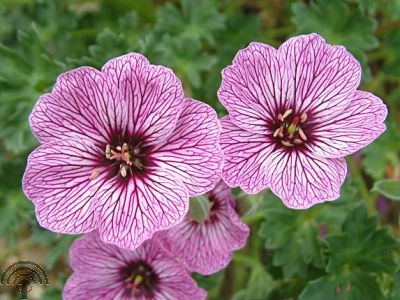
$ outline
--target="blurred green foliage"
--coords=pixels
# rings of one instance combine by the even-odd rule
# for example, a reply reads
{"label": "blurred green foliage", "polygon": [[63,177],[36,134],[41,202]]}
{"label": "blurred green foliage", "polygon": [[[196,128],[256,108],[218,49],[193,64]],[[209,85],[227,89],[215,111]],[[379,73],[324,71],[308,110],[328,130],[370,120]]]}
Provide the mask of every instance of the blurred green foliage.
{"label": "blurred green foliage", "polygon": [[400,0],[301,1],[283,0],[182,0],[178,1],[148,0],[131,1],[117,0],[0,0],[0,270],[9,259],[25,257],[26,253],[40,247],[42,262],[51,273],[51,284],[41,299],[60,299],[63,282],[70,273],[67,262],[67,249],[75,237],[57,235],[41,229],[35,220],[33,206],[21,192],[21,180],[27,156],[37,143],[30,131],[28,121],[29,114],[40,95],[50,91],[58,75],[64,71],[82,65],[89,65],[99,68],[110,58],[132,51],[137,51],[147,56],[152,63],[170,66],[182,80],[186,95],[211,104],[221,116],[226,113],[216,96],[222,69],[231,62],[236,52],[252,41],[262,41],[277,47],[290,36],[303,33],[318,32],[330,42],[346,46],[363,65],[363,89],[373,92],[384,100],[390,111],[387,121],[388,130],[374,143],[348,160],[350,173],[339,200],[314,207],[306,211],[288,210],[272,193],[267,193],[255,215],[244,217],[252,230],[247,247],[236,253],[229,267],[215,275],[205,277],[194,275],[199,284],[208,290],[210,299],[300,299],[304,300],[321,299],[400,299],[398,203],[389,201],[385,190],[371,189],[378,180],[400,178]]}

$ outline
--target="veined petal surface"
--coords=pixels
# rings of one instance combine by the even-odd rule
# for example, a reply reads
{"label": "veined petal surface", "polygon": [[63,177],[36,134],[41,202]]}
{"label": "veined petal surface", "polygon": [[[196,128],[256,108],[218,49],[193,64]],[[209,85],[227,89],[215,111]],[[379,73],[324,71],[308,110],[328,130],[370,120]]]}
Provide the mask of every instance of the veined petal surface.
{"label": "veined petal surface", "polygon": [[159,66],[151,65],[145,57],[137,53],[131,53],[112,59],[103,66],[102,70],[119,89],[123,97],[127,102],[125,109],[128,114],[128,131],[130,135],[137,135],[146,136],[148,143],[156,143],[162,141],[171,133],[180,114],[184,100],[182,84],[171,70],[163,66]]}
{"label": "veined petal surface", "polygon": [[176,127],[170,136],[164,141],[158,145],[153,155],[162,169],[170,171],[173,177],[184,183],[188,189],[190,196],[200,195],[212,189],[219,180],[223,162],[223,156],[219,142],[221,127],[215,111],[208,105],[192,99],[187,99],[184,103],[184,107],[181,115],[178,120]]}
{"label": "veined petal surface", "polygon": [[221,121],[222,126],[221,145],[224,155],[225,160],[222,172],[222,179],[231,187],[235,187],[240,186],[246,193],[254,194],[267,187],[268,179],[266,172],[267,168],[267,160],[274,148],[267,135],[249,132],[242,129],[234,124],[229,117],[224,117]]}

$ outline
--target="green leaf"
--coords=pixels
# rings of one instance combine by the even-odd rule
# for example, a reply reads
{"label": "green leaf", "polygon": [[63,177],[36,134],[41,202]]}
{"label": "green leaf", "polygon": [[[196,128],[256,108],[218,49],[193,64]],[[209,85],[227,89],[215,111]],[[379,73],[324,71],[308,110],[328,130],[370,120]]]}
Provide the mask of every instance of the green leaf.
{"label": "green leaf", "polygon": [[363,167],[368,174],[375,180],[382,179],[385,175],[388,166],[396,166],[399,164],[400,150],[400,143],[398,142],[400,139],[400,134],[399,125],[393,121],[389,120],[386,124],[388,129],[376,140],[367,147],[362,150],[365,156],[362,162]]}
{"label": "green leaf", "polygon": [[168,3],[158,11],[158,21],[156,28],[168,33],[175,37],[179,37],[195,39],[199,41],[205,39],[211,43],[215,42],[213,34],[224,28],[224,23],[225,19],[223,15],[219,13],[212,1],[188,0],[181,0],[181,9],[179,9],[170,3]]}
{"label": "green leaf", "polygon": [[398,242],[391,236],[386,228],[377,228],[377,216],[368,216],[367,210],[364,204],[357,207],[349,214],[344,223],[342,229],[342,233],[329,235],[327,238],[328,248],[331,254],[327,269],[328,272],[337,273],[350,271],[353,272],[370,272],[372,273],[393,272],[398,268],[394,257],[396,253],[400,254]]}
{"label": "green leaf", "polygon": [[285,277],[291,277],[297,275],[306,278],[310,264],[318,268],[324,268],[323,252],[324,246],[322,242],[323,236],[319,232],[325,227],[329,232],[341,226],[341,224],[347,213],[354,205],[352,199],[354,196],[354,190],[348,181],[346,185],[343,189],[342,196],[339,200],[318,205],[306,210],[292,210],[283,205],[281,200],[277,198],[270,193],[267,194],[264,200],[264,212],[265,220],[261,226],[259,234],[265,241],[265,247],[270,250],[274,250],[273,257],[273,264],[277,266],[281,266]]}
{"label": "green leaf", "polygon": [[256,300],[261,300],[266,299],[275,287],[274,282],[272,277],[269,273],[265,271],[262,265],[256,266],[252,268],[248,282],[245,289],[241,290],[235,294],[232,298],[232,300],[245,300],[249,299]]}
{"label": "green leaf", "polygon": [[32,26],[29,32],[18,31],[18,35],[19,49],[17,50],[0,45],[0,86],[0,137],[4,142],[4,146],[7,150],[17,154],[24,152],[32,148],[37,143],[30,130],[28,122],[28,117],[33,107],[36,100],[44,93],[50,90],[58,74],[64,70],[65,66],[59,62],[52,59],[47,55],[41,40],[40,34],[36,27]]}
{"label": "green leaf", "polygon": [[216,57],[202,50],[202,44],[196,39],[185,37],[177,38],[167,35],[163,37],[163,41],[156,46],[156,51],[158,56],[157,61],[162,62],[166,65],[174,69],[186,88],[191,85],[194,87],[200,87],[202,80],[202,74],[206,71],[211,70],[216,63]]}
{"label": "green leaf", "polygon": [[299,299],[319,299],[323,295],[324,299],[384,299],[380,284],[379,277],[385,274],[393,274],[398,268],[396,260],[400,253],[399,242],[389,234],[387,228],[378,228],[377,216],[369,216],[365,205],[362,203],[354,208],[352,212],[347,216],[343,224],[341,232],[328,235],[326,239],[327,247],[327,253],[329,260],[326,269],[327,275],[309,283],[302,293]]}
{"label": "green leaf", "polygon": [[374,185],[373,190],[378,192],[385,196],[386,197],[392,200],[400,201],[400,179],[383,179],[383,180],[376,181]]}
{"label": "green leaf", "polygon": [[376,0],[350,0],[350,2],[354,2],[357,3],[362,11],[365,11],[372,15],[373,13],[374,15],[377,9],[378,3],[378,1]]}
{"label": "green leaf", "polygon": [[375,278],[362,273],[355,276],[350,274],[345,278],[338,278],[334,276],[326,276],[310,282],[305,289],[299,296],[299,300],[322,300],[320,299],[329,300],[360,300],[365,299],[384,300],[383,295],[378,284],[377,283]]}
{"label": "green leaf", "polygon": [[363,76],[364,80],[370,80],[370,73],[364,51],[370,50],[378,47],[379,43],[374,34],[377,25],[375,19],[365,15],[358,9],[351,9],[347,3],[341,1],[319,0],[315,2],[311,2],[309,5],[302,3],[294,3],[292,6],[293,17],[292,19],[297,28],[297,33],[305,33],[316,32],[323,36],[329,42],[333,44],[338,44],[346,46],[350,52],[352,52],[361,63],[363,67]]}

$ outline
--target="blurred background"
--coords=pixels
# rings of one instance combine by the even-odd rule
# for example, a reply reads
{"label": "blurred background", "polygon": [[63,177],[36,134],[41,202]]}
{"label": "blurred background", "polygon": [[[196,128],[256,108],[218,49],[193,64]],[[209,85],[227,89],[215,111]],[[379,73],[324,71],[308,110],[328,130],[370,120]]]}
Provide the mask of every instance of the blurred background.
{"label": "blurred background", "polygon": [[[400,0],[297,1],[283,0],[183,0],[177,1],[141,0],[0,0],[0,271],[17,260],[32,260],[42,265],[48,271],[50,284],[46,286],[36,286],[29,295],[30,299],[60,299],[63,284],[71,272],[68,266],[68,249],[75,236],[61,236],[42,229],[36,223],[33,206],[21,192],[21,180],[27,156],[38,145],[28,126],[28,115],[40,95],[51,90],[58,74],[78,66],[87,65],[99,68],[111,58],[133,50],[145,54],[153,64],[162,64],[172,68],[183,83],[186,95],[208,103],[216,109],[220,116],[227,114],[215,96],[221,80],[220,71],[231,62],[236,52],[252,41],[259,41],[278,46],[289,37],[301,33],[317,32],[331,43],[345,45],[363,65],[362,89],[372,92],[384,100],[390,112],[386,122],[387,130],[379,139],[361,152],[348,158],[349,175],[342,189],[342,196],[338,201],[317,206],[305,211],[293,211],[286,208],[271,193],[239,199],[238,205],[244,221],[251,227],[252,233],[245,248],[237,252],[228,268],[212,276],[193,276],[209,293],[209,299],[259,300],[264,299],[374,299],[400,300],[399,227],[400,165]],[[11,287],[0,286],[0,300],[13,299],[17,296]]]}

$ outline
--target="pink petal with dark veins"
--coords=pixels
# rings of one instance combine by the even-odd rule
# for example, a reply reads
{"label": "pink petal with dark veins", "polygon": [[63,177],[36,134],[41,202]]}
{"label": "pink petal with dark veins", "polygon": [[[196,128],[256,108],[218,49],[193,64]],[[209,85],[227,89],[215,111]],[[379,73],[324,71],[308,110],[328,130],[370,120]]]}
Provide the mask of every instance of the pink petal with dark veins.
{"label": "pink petal with dark veins", "polygon": [[156,143],[162,141],[171,133],[180,114],[184,99],[182,85],[179,80],[171,70],[163,66],[159,66],[151,65],[145,57],[137,53],[130,53],[125,55],[112,59],[103,66],[102,70],[119,89],[123,97],[127,102],[126,110],[129,118],[128,123],[128,130],[131,135],[144,135],[150,143]]}
{"label": "pink petal with dark veins", "polygon": [[349,106],[341,113],[318,125],[313,131],[315,142],[310,145],[309,149],[317,155],[330,158],[346,156],[355,152],[366,146],[376,139],[381,133],[385,131],[386,127],[383,122],[387,115],[387,109],[383,102],[377,97],[370,93],[361,91],[356,91],[352,97]]}
{"label": "pink petal with dark veins", "polygon": [[316,34],[311,34],[294,37],[290,39],[280,46],[279,51],[286,58],[287,64],[293,69],[294,92],[293,101],[295,110],[300,113],[305,112],[318,121],[322,118],[330,118],[332,115],[344,110],[349,104],[351,96],[360,84],[361,76],[361,67],[357,60],[342,46],[334,46],[327,44],[323,38]]}
{"label": "pink petal with dark veins", "polygon": [[215,111],[208,105],[192,99],[187,99],[184,103],[184,107],[181,115],[178,120],[176,127],[170,136],[164,142],[157,146],[153,155],[158,164],[162,169],[170,171],[172,177],[177,179],[185,184],[189,191],[190,196],[200,195],[212,189],[219,179],[223,163],[223,157],[219,140],[221,126]]}
{"label": "pink petal with dark veins", "polygon": [[97,200],[95,204],[97,213],[99,217],[99,229],[100,235],[103,241],[114,244],[120,247],[125,248],[134,249],[147,239],[151,238],[156,231],[163,230],[180,223],[186,214],[188,209],[188,193],[186,188],[183,183],[175,179],[168,173],[161,170],[153,171],[143,178],[128,178],[129,182],[121,182],[121,178],[116,177],[104,183],[97,195]]}
{"label": "pink petal with dark veins", "polygon": [[[129,268],[132,263],[139,262],[143,262],[150,266],[155,275],[158,279],[154,293],[153,299],[157,300],[180,299],[187,299],[200,300],[205,299],[206,293],[203,289],[199,288],[188,272],[165,251],[161,248],[158,242],[154,240],[147,241],[134,251],[128,251],[106,243],[102,242],[97,232],[92,232],[76,240],[71,247],[70,251],[71,263],[74,273],[67,281],[63,293],[64,300],[81,300],[92,299],[96,300],[105,299],[117,299],[124,300],[133,299],[132,290],[127,284],[126,280],[121,275],[121,271],[125,268]],[[148,299],[143,295],[139,295],[134,299],[144,300]]]}
{"label": "pink petal with dark veins", "polygon": [[99,71],[90,67],[83,67],[67,72],[59,76],[52,92],[41,97],[35,106],[30,116],[30,127],[41,143],[67,138],[85,138],[101,144],[108,143],[113,133],[124,131],[127,123],[127,112],[124,107],[127,105],[115,85],[113,85],[107,77]]}
{"label": "pink petal with dark veins", "polygon": [[178,260],[182,261],[191,272],[197,272],[203,275],[208,275],[217,272],[228,265],[232,258],[232,252],[245,246],[247,238],[249,234],[249,229],[246,224],[242,223],[239,217],[233,207],[234,201],[233,201],[230,188],[226,184],[221,181],[214,190],[207,195],[213,202],[210,218],[202,223],[198,223],[186,217],[182,223],[165,231],[161,232],[157,235],[163,243],[163,244]]}
{"label": "pink petal with dark veins", "polygon": [[252,194],[256,193],[267,187],[268,181],[268,177],[266,176],[267,162],[268,157],[274,149],[274,146],[266,135],[259,134],[246,131],[238,127],[231,121],[230,117],[224,117],[221,121],[222,126],[221,141],[221,145],[224,155],[224,164],[222,172],[222,179],[231,187],[235,187],[239,186],[246,192]]}
{"label": "pink petal with dark veins", "polygon": [[222,73],[222,82],[218,94],[219,99],[227,109],[233,123],[243,129],[252,132],[262,134],[269,133],[269,128],[266,124],[276,117],[277,112],[283,112],[285,108],[289,107],[293,97],[293,91],[291,79],[292,76],[291,71],[285,60],[284,56],[272,47],[261,43],[251,43],[247,48],[240,50],[233,61],[232,65],[225,68]]}
{"label": "pink petal with dark veins", "polygon": [[41,226],[53,231],[63,233],[79,233],[91,231],[97,227],[97,223],[93,201],[98,191],[105,180],[108,172],[98,164],[96,155],[101,151],[88,140],[61,140],[44,144],[30,154],[26,171],[23,178],[23,189],[25,194],[35,205],[37,218]]}
{"label": "pink petal with dark veins", "polygon": [[315,157],[310,156],[302,152],[292,151],[287,151],[284,149],[279,149],[271,154],[268,160],[267,176],[270,180],[269,184],[273,193],[283,200],[284,204],[290,208],[299,209],[305,209],[322,202],[336,200],[340,195],[340,188],[345,178],[347,171],[347,167],[344,158],[337,158],[331,159]]}

